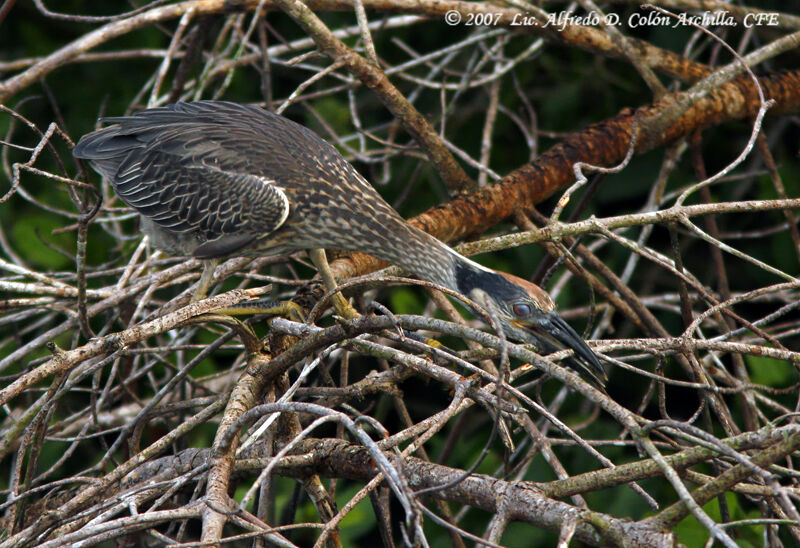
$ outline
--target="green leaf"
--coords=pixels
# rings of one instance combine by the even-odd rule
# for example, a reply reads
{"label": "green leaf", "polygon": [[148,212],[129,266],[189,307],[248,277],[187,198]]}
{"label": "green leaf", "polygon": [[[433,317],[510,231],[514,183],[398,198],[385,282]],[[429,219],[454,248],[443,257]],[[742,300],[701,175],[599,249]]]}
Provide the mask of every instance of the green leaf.
{"label": "green leaf", "polygon": [[67,268],[71,265],[72,261],[60,253],[47,246],[42,240],[52,243],[71,252],[74,247],[73,238],[67,234],[53,235],[51,231],[62,226],[56,219],[47,216],[34,214],[21,216],[14,222],[11,233],[11,239],[14,246],[31,266],[48,270],[55,270]]}
{"label": "green leaf", "polygon": [[796,381],[796,376],[795,369],[789,362],[766,357],[747,355],[745,358],[751,378],[752,382],[772,387],[780,387],[789,385]]}

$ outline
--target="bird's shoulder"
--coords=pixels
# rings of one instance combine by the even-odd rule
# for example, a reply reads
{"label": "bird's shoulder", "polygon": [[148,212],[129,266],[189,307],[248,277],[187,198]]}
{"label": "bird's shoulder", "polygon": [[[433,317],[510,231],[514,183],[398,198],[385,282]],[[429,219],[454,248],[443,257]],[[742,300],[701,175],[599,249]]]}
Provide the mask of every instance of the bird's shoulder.
{"label": "bird's shoulder", "polygon": [[281,116],[255,106],[215,101],[177,104],[164,113],[157,109],[143,112],[122,122],[123,131],[128,124],[130,131],[136,132],[136,126],[143,125],[148,128],[137,135],[140,145],[139,162],[163,163],[165,170],[175,164],[198,171],[243,173],[276,181],[281,184],[290,184],[294,179],[324,176],[329,165],[341,166],[347,164],[335,148],[309,129]]}

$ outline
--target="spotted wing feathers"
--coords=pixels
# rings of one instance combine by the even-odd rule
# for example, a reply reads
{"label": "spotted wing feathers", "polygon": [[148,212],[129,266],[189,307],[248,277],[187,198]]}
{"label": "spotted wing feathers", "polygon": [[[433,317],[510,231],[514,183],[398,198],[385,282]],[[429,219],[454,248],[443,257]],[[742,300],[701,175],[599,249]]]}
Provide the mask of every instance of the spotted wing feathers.
{"label": "spotted wing feathers", "polygon": [[[178,104],[164,109],[152,109],[131,117],[108,119],[116,124],[83,137],[73,153],[76,157],[90,160],[95,168],[109,180],[122,200],[166,230],[172,232],[196,231],[207,239],[207,256],[219,256],[231,253],[247,244],[257,236],[268,234],[281,226],[290,212],[290,204],[278,181],[249,164],[247,151],[236,150],[237,137],[225,127],[211,121],[204,123],[201,113],[177,111],[180,106],[190,107],[194,105]],[[206,255],[202,248],[195,252],[196,257]],[[248,142],[247,135],[237,142]]]}

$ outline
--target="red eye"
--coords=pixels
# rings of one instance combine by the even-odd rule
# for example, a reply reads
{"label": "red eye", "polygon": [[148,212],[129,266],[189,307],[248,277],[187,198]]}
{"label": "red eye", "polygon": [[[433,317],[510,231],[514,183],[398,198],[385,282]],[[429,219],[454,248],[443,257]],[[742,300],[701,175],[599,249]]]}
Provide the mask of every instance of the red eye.
{"label": "red eye", "polygon": [[518,303],[513,305],[512,309],[514,314],[518,317],[522,318],[530,316],[532,310],[530,305],[523,303]]}

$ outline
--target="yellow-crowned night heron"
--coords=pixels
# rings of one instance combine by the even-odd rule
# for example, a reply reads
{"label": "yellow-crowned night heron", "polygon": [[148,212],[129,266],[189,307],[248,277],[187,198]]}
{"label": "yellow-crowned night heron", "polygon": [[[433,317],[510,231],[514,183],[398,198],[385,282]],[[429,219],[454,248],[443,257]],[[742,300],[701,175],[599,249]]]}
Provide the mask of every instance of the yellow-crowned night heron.
{"label": "yellow-crowned night heron", "polygon": [[108,179],[122,200],[141,214],[141,228],[155,246],[173,255],[190,256],[208,261],[200,286],[209,282],[217,259],[234,256],[256,256],[326,248],[365,252],[469,297],[498,316],[508,337],[525,342],[536,342],[545,352],[565,347],[573,350],[576,356],[567,363],[595,384],[602,385],[606,375],[595,354],[572,328],[556,313],[552,300],[540,287],[514,276],[489,270],[455,252],[437,239],[407,223],[333,147],[310,130],[287,119],[257,107],[217,101],[200,101],[144,110],[127,117],[105,119],[114,124],[84,136],[74,150],[74,157],[90,160],[95,169]]}

